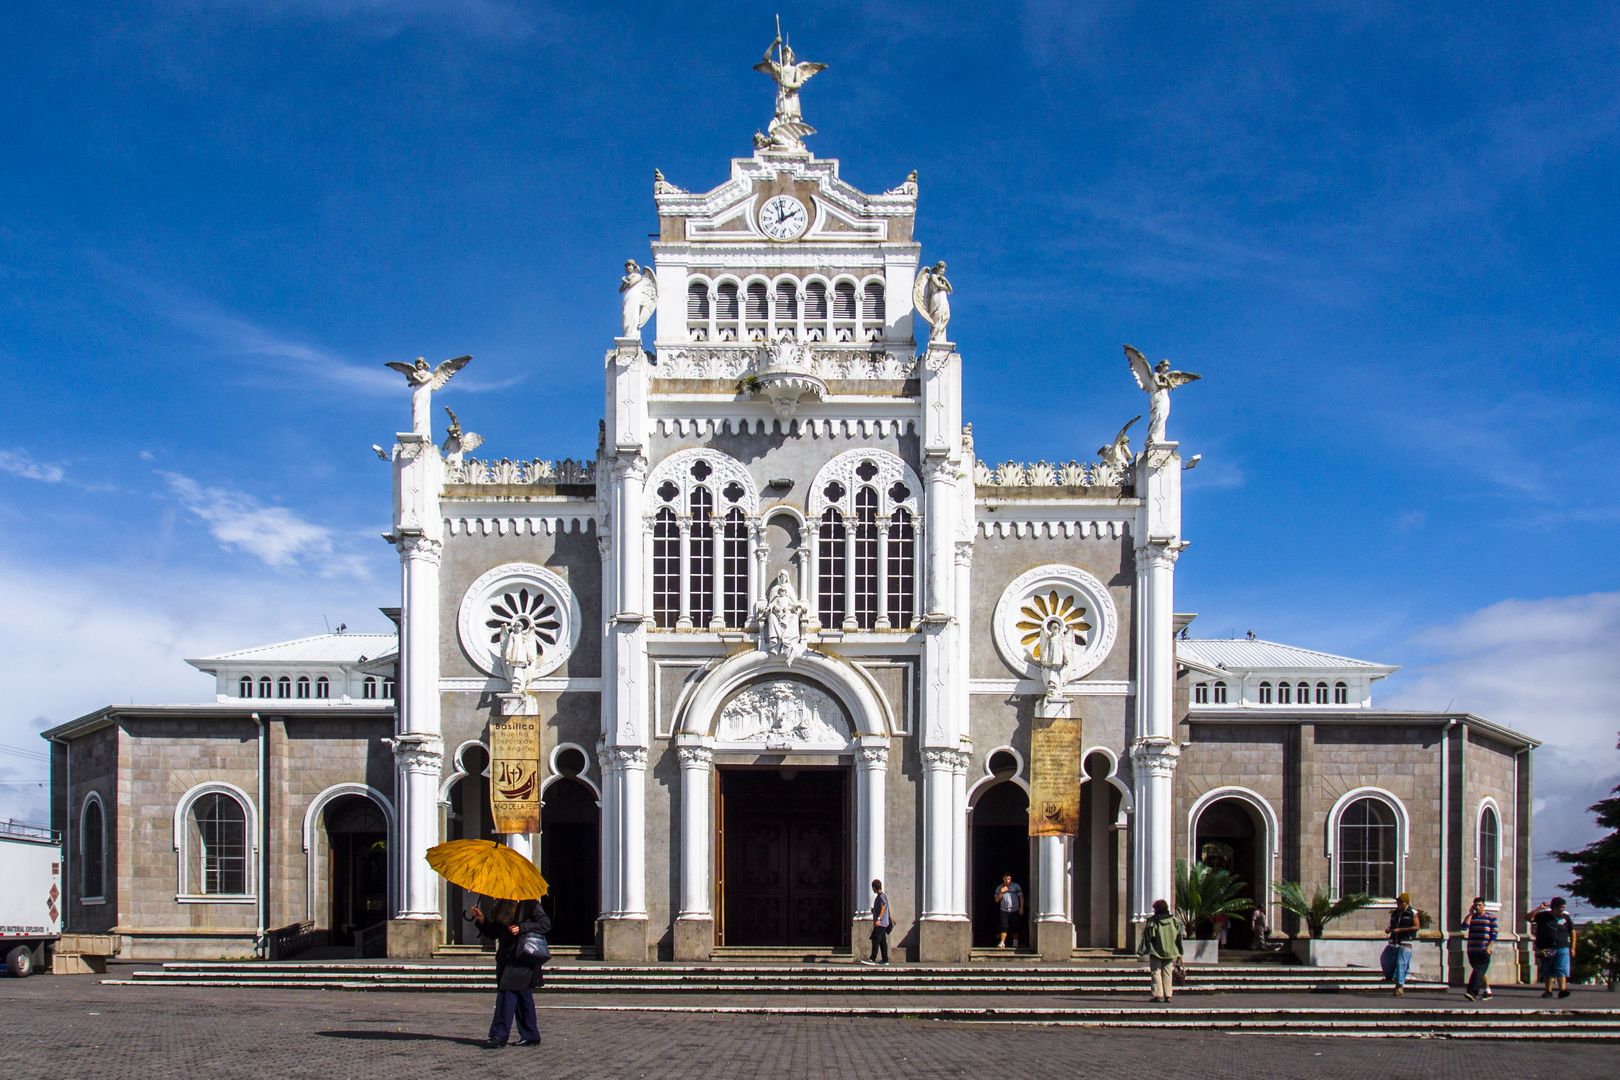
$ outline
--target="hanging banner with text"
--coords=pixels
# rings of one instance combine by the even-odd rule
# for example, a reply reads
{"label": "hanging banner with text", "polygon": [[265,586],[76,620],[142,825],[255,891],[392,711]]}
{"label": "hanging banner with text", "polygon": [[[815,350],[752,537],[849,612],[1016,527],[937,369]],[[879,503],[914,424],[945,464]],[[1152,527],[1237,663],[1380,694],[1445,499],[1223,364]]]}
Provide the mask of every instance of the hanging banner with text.
{"label": "hanging banner with text", "polygon": [[1067,716],[1040,716],[1041,708],[1037,707],[1031,738],[1031,795],[1029,817],[1029,835],[1034,836],[1074,836],[1078,833],[1081,787],[1080,759],[1081,741],[1081,721]]}
{"label": "hanging banner with text", "polygon": [[532,834],[540,831],[540,789],[538,770],[540,754],[540,718],[532,716],[513,716],[490,726],[490,777],[491,808],[496,834]]}

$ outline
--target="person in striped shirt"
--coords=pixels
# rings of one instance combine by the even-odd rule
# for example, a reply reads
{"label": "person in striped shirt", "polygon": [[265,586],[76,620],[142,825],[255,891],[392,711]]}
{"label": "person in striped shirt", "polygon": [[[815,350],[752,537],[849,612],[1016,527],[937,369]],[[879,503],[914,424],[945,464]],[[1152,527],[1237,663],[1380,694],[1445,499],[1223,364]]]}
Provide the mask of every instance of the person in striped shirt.
{"label": "person in striped shirt", "polygon": [[1496,916],[1487,910],[1483,897],[1476,896],[1462,923],[1467,932],[1466,950],[1471,972],[1464,995],[1473,1002],[1491,996],[1487,981],[1487,974],[1492,958],[1492,949],[1498,937],[1498,926]]}

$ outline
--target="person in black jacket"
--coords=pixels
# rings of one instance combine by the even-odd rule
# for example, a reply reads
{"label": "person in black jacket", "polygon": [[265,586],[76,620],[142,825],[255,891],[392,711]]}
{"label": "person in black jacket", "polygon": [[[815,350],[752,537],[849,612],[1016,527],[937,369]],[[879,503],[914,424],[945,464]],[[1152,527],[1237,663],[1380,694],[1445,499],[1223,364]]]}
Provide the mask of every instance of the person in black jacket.
{"label": "person in black jacket", "polygon": [[515,956],[519,938],[526,933],[547,934],[551,928],[551,921],[536,900],[496,900],[487,916],[475,905],[468,915],[483,935],[497,940],[496,965],[497,999],[486,1046],[491,1049],[505,1047],[515,1013],[521,1046],[539,1046],[541,1042],[532,992],[544,984],[541,966],[524,964]]}

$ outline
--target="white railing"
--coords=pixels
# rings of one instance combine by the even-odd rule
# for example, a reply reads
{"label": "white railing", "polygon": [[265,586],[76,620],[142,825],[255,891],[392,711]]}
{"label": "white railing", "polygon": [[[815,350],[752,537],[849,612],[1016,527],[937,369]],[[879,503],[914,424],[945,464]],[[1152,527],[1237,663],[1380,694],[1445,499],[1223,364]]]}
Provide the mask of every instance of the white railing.
{"label": "white railing", "polygon": [[466,459],[460,462],[447,462],[445,468],[445,482],[451,484],[496,485],[569,484],[582,485],[595,484],[595,462],[566,459],[551,461],[537,459],[526,461]]}
{"label": "white railing", "polygon": [[[691,378],[738,379],[758,373],[768,345],[759,343],[738,345],[704,344],[659,347],[653,375],[659,378]],[[867,346],[841,347],[811,344],[809,362],[803,366],[806,373],[825,379],[906,379],[916,376],[917,357]]]}
{"label": "white railing", "polygon": [[1128,471],[1105,463],[1090,464],[1073,461],[1066,463],[1051,463],[1044,461],[1032,463],[1007,462],[992,466],[982,461],[975,461],[975,486],[1018,487],[1048,487],[1073,488],[1122,486],[1128,482]]}

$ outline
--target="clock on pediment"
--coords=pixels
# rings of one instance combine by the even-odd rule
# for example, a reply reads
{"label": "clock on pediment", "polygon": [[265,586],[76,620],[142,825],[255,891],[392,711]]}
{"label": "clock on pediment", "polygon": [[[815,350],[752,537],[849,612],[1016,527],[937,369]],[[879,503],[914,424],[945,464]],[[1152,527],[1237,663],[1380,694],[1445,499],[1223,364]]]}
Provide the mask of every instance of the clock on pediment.
{"label": "clock on pediment", "polygon": [[779,241],[793,240],[805,232],[810,222],[808,210],[797,198],[786,194],[777,194],[764,201],[758,213],[758,223],[762,231],[768,238]]}

